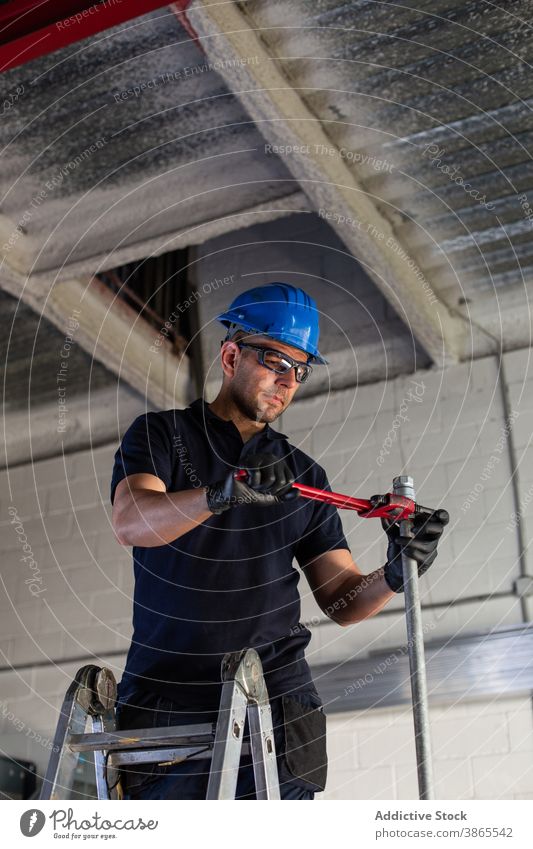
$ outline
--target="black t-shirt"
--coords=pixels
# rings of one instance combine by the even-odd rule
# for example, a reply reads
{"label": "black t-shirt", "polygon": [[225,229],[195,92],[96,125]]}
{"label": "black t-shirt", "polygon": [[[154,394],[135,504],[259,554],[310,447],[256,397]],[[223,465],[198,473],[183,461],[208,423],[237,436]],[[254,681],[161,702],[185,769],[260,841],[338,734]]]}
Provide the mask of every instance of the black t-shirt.
{"label": "black t-shirt", "polygon": [[[302,569],[310,559],[329,550],[348,548],[336,507],[302,497],[272,506],[240,505],[211,518],[169,544],[151,548],[133,547],[135,582],[133,613],[134,632],[119,690],[120,701],[132,701],[137,692],[151,691],[166,696],[185,709],[212,709],[218,706],[221,691],[220,676],[221,659],[226,652],[255,648],[261,657],[270,697],[313,687],[309,668],[303,655],[311,634],[300,622],[299,573],[292,564],[295,557]],[[299,482],[324,489],[330,488],[323,469],[268,425],[245,444],[233,422],[221,420],[200,398],[187,409],[145,414],[137,418],[128,430],[115,457],[111,488],[112,502],[117,484],[126,476],[145,472],[160,477],[169,491],[180,491],[212,484],[222,479],[250,454],[269,453],[285,458]]]}

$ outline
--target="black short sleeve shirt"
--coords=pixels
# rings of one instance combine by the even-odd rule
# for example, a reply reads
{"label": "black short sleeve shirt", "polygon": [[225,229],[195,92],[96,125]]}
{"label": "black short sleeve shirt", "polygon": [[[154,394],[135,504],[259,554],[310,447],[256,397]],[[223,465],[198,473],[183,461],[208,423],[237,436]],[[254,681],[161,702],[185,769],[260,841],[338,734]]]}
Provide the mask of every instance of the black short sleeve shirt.
{"label": "black short sleeve shirt", "polygon": [[[151,548],[133,547],[135,582],[133,612],[134,632],[119,690],[120,700],[127,701],[138,691],[151,691],[165,695],[188,709],[216,708],[220,698],[220,665],[224,653],[252,647],[260,654],[270,697],[311,686],[310,672],[303,655],[311,634],[300,622],[299,573],[292,563],[295,557],[302,569],[311,558],[330,550],[348,547],[337,510],[333,506],[301,497],[275,506],[240,505],[208,520],[171,543]],[[239,468],[249,454],[270,453],[286,459],[299,482],[325,489],[330,488],[323,469],[268,425],[245,444],[233,422],[220,419],[201,398],[186,409],[141,415],[129,428],[116,454],[111,486],[111,501],[119,481],[132,474],[147,473],[160,477],[169,492],[203,487],[224,478],[230,470]]]}

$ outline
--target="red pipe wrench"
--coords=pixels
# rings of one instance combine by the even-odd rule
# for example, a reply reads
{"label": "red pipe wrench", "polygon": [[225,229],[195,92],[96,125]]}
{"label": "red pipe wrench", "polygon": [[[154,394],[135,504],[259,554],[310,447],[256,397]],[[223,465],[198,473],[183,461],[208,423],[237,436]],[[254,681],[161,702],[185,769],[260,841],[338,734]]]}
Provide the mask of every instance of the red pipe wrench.
{"label": "red pipe wrench", "polygon": [[[363,518],[384,518],[394,521],[399,521],[411,518],[418,512],[425,511],[425,508],[418,507],[412,499],[391,493],[373,496],[370,500],[357,498],[316,488],[295,482],[292,486],[298,490],[303,497],[328,503],[340,508],[354,510]],[[235,479],[245,481],[249,472],[242,469],[234,473]]]}

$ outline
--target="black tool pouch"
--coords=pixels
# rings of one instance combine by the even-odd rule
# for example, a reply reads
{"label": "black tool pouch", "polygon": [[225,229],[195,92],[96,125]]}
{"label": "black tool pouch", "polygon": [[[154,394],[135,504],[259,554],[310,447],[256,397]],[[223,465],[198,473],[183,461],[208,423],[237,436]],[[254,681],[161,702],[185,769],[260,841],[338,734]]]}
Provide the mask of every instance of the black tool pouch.
{"label": "black tool pouch", "polygon": [[319,697],[311,692],[282,696],[283,721],[284,725],[284,744],[280,766],[280,780],[294,782],[295,778],[301,786],[316,791],[323,791],[326,785],[327,771],[326,728],[326,717]]}

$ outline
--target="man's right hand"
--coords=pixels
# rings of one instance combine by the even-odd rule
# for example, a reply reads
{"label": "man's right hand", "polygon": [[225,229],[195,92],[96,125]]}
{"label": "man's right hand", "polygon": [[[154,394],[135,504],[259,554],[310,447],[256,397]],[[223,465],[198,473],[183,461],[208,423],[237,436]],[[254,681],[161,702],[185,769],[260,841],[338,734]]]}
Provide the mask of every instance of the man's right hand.
{"label": "man's right hand", "polygon": [[295,479],[291,470],[286,461],[271,454],[256,454],[248,457],[242,468],[248,473],[246,479],[236,481],[233,470],[222,480],[211,486],[207,487],[206,495],[208,507],[213,514],[217,515],[234,506],[241,504],[256,504],[266,506],[294,499],[299,495],[298,490],[292,487]]}

